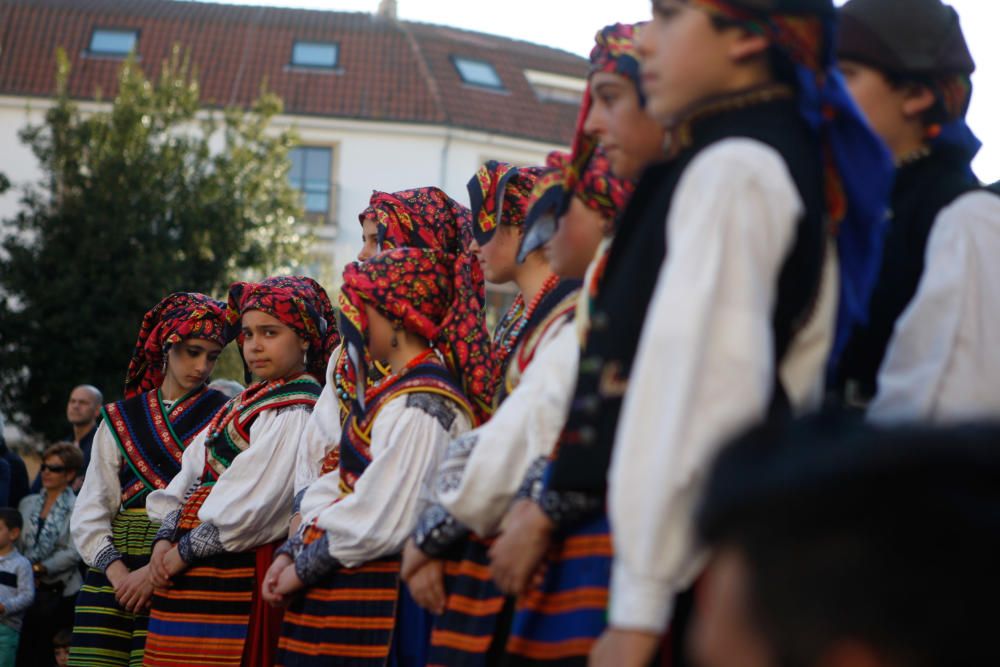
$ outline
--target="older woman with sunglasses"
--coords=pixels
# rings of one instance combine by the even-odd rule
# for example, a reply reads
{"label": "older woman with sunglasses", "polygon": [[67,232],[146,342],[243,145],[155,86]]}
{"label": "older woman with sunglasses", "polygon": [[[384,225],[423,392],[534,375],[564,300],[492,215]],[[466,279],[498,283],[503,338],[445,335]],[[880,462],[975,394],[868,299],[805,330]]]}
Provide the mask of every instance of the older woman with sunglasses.
{"label": "older woman with sunglasses", "polygon": [[79,447],[71,443],[56,443],[43,452],[41,471],[42,493],[27,495],[18,506],[25,524],[19,542],[19,550],[32,564],[35,575],[36,591],[35,602],[26,615],[21,637],[18,664],[31,665],[49,664],[52,654],[52,637],[60,628],[72,628],[75,597],[81,586],[80,558],[72,543],[70,535],[70,520],[75,502],[75,495],[71,487],[83,465],[83,455]]}

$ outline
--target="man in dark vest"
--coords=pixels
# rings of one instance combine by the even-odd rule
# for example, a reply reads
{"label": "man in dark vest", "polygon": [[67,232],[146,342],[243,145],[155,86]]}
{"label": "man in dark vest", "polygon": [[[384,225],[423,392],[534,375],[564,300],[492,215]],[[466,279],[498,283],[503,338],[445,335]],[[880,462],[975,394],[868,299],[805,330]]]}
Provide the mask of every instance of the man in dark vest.
{"label": "man in dark vest", "polygon": [[856,328],[838,371],[839,386],[848,402],[862,406],[871,400],[869,415],[880,422],[932,419],[937,421],[1000,417],[1000,361],[993,347],[1000,334],[1000,273],[995,259],[1000,251],[1000,197],[982,188],[969,165],[981,145],[965,123],[974,65],[954,9],[938,0],[909,0],[903,12],[894,0],[851,0],[842,9],[838,48],[841,69],[856,102],[893,154],[897,167],[892,202],[893,212],[868,324]]}
{"label": "man in dark vest", "polygon": [[[78,474],[73,484],[74,491],[78,491],[82,485],[86,470],[89,465],[94,436],[97,430],[99,416],[103,400],[102,392],[92,385],[83,384],[74,388],[68,400],[66,410],[67,420],[72,428],[72,434],[66,440],[79,446],[84,456],[84,467]],[[40,473],[34,481],[31,488],[31,493],[37,493],[41,491],[41,478]]]}

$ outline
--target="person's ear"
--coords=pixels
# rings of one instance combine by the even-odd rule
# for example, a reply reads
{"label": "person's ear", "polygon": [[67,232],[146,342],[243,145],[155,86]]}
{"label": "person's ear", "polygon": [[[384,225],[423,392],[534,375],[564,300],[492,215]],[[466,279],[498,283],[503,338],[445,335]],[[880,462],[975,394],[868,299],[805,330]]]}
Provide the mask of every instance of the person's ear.
{"label": "person's ear", "polygon": [[739,28],[734,31],[735,36],[730,45],[729,52],[729,56],[733,61],[740,62],[765,54],[770,45],[769,40],[762,35],[750,31],[743,28]]}
{"label": "person's ear", "polygon": [[930,109],[935,104],[935,97],[933,93],[927,86],[916,84],[907,84],[903,90],[902,112],[906,116],[910,118],[918,117]]}

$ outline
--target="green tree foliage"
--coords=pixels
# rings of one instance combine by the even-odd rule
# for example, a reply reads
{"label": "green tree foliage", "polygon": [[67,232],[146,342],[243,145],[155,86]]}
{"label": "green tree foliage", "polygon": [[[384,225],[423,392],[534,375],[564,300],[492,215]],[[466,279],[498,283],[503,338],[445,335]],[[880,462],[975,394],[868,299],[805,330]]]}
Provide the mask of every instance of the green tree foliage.
{"label": "green tree foliage", "polygon": [[265,92],[251,109],[208,112],[200,103],[198,80],[177,48],[153,81],[130,59],[120,70],[117,95],[106,110],[85,114],[67,95],[68,60],[59,52],[57,97],[41,125],[24,128],[20,138],[32,149],[44,172],[44,182],[23,191],[19,215],[6,222],[0,267],[0,410],[27,418],[27,426],[52,438],[65,433],[64,405],[72,385],[87,382],[101,387],[108,399],[117,398],[143,313],[169,292],[181,290],[223,295],[232,279],[276,273],[300,260],[309,236],[298,193],[288,184],[288,150],[296,140],[290,132],[269,131],[270,122],[281,110],[281,100]]}

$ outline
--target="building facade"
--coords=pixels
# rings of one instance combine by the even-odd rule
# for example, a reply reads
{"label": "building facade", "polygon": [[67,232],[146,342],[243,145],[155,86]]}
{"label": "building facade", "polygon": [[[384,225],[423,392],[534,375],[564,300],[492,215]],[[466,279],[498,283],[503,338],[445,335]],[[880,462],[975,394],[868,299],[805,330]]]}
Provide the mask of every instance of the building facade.
{"label": "building facade", "polygon": [[[32,155],[16,136],[25,125],[40,123],[55,91],[56,49],[62,47],[72,62],[68,89],[84,109],[98,108],[98,93],[106,100],[114,95],[116,75],[128,53],[134,52],[147,74],[155,73],[176,44],[189,54],[199,79],[206,112],[232,106],[249,107],[265,85],[284,100],[284,112],[274,123],[276,129],[295,128],[302,145],[292,152],[291,183],[301,191],[306,212],[319,223],[315,273],[334,276],[360,249],[359,212],[366,206],[372,189],[389,191],[427,185],[439,186],[459,201],[468,202],[466,184],[483,160],[498,159],[520,164],[540,164],[550,150],[566,147],[571,138],[587,71],[586,60],[572,54],[524,42],[446,27],[397,20],[393,2],[385,2],[372,14],[252,7],[168,0],[6,0],[0,4],[0,170],[17,186],[36,181],[41,175]],[[16,188],[0,199],[0,220],[11,217],[18,207]]]}

